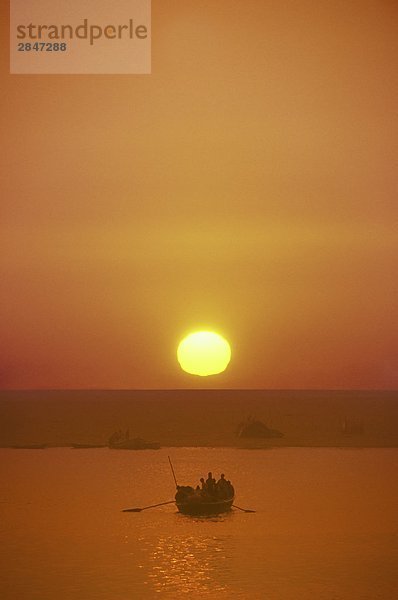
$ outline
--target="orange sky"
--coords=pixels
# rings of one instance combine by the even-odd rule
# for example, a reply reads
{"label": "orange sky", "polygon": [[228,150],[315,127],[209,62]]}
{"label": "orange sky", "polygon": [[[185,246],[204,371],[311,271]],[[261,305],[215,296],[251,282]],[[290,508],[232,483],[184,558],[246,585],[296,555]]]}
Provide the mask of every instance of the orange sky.
{"label": "orange sky", "polygon": [[[397,215],[397,7],[395,1],[299,1],[152,0],[152,75],[20,76],[8,74],[8,14],[2,2],[1,103],[2,159],[1,192],[1,352],[0,383],[3,388],[172,388],[183,387],[278,388],[398,388]],[[174,353],[183,334],[200,327],[213,328],[228,337],[234,354],[227,372],[207,379],[181,373]]]}

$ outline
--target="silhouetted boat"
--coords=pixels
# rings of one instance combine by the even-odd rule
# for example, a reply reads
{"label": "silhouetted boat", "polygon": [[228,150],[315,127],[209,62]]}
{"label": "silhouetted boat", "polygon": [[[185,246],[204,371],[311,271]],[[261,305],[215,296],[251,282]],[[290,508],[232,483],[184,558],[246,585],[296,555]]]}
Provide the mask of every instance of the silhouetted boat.
{"label": "silhouetted boat", "polygon": [[32,443],[34,444],[18,445],[10,446],[14,449],[44,449],[48,446],[45,444],[40,444]]}
{"label": "silhouetted boat", "polygon": [[103,444],[102,445],[94,444],[93,444],[75,443],[70,446],[74,449],[84,449],[99,448],[103,448],[107,446]]}
{"label": "silhouetted boat", "polygon": [[247,420],[239,424],[236,431],[236,435],[240,438],[278,438],[283,437],[284,434],[278,430],[270,428],[264,423],[251,417],[250,416]]}
{"label": "silhouetted boat", "polygon": [[199,485],[195,489],[191,486],[186,486],[178,485],[173,465],[169,455],[168,458],[176,487],[175,502],[179,512],[185,515],[196,516],[207,516],[216,515],[230,511],[234,501],[235,491],[230,481],[225,479],[224,473],[221,477],[217,484],[210,471],[208,475],[212,478],[211,489],[209,489],[209,479],[205,482],[203,477],[200,481],[202,482],[202,490]]}
{"label": "silhouetted boat", "polygon": [[230,511],[234,501],[234,497],[220,500],[209,500],[209,501],[201,499],[200,497],[196,498],[192,496],[184,501],[175,501],[179,512],[185,515],[196,516],[212,516],[224,513]]}

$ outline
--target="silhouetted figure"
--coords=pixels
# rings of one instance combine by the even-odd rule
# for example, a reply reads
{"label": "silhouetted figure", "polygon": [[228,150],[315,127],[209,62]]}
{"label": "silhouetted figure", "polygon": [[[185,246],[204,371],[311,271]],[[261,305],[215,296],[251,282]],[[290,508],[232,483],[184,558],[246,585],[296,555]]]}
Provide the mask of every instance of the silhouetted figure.
{"label": "silhouetted figure", "polygon": [[226,481],[227,487],[227,496],[228,498],[232,498],[234,495],[234,488],[229,480]]}
{"label": "silhouetted figure", "polygon": [[226,480],[225,479],[225,474],[222,473],[216,485],[216,489],[217,495],[220,499],[223,499],[228,497],[228,485]]}
{"label": "silhouetted figure", "polygon": [[204,478],[202,478],[204,477],[200,478],[201,485],[201,489],[204,493],[206,490],[206,484]]}
{"label": "silhouetted figure", "polygon": [[215,480],[213,477],[211,472],[209,472],[208,475],[208,477],[206,481],[206,491],[209,495],[213,496],[215,493]]}

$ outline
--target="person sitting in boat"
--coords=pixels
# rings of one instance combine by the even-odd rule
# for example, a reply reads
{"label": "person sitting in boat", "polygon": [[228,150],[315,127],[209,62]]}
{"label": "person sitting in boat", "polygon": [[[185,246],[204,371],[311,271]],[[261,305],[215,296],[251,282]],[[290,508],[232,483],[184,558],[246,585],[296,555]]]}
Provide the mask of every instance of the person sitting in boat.
{"label": "person sitting in boat", "polygon": [[208,500],[211,495],[209,494],[207,486],[207,482],[205,481],[203,477],[200,480],[201,485],[200,494],[201,498],[204,500]]}
{"label": "person sitting in boat", "polygon": [[227,497],[229,498],[233,497],[235,493],[234,488],[230,481],[228,480],[226,481],[227,487]]}
{"label": "person sitting in boat", "polygon": [[206,481],[206,491],[210,496],[214,496],[215,494],[215,486],[216,482],[212,475],[212,472],[208,472],[208,477]]}
{"label": "person sitting in boat", "polygon": [[224,473],[222,473],[219,480],[217,481],[216,486],[216,490],[217,496],[221,499],[227,498],[230,497],[229,491],[229,487]]}

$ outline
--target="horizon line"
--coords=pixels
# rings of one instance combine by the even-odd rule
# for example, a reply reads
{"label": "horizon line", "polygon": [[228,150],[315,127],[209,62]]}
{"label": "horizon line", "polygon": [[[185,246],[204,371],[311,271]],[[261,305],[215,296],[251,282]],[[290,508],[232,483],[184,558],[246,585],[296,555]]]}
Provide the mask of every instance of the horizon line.
{"label": "horizon line", "polygon": [[187,392],[191,391],[214,392],[226,391],[237,392],[326,392],[330,391],[337,392],[398,392],[398,389],[388,388],[0,388],[0,393],[5,392]]}

